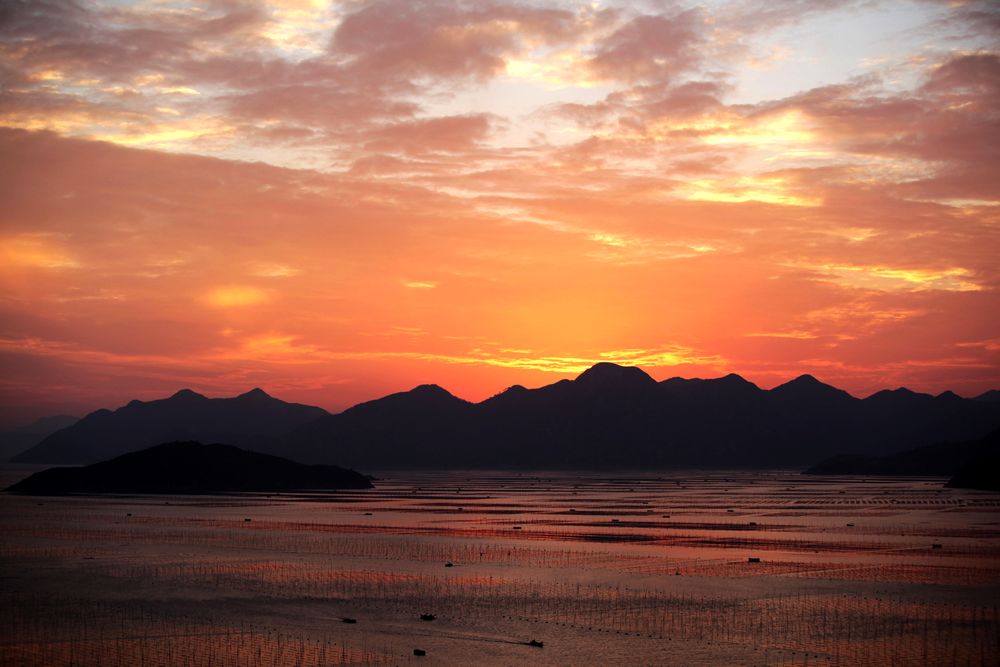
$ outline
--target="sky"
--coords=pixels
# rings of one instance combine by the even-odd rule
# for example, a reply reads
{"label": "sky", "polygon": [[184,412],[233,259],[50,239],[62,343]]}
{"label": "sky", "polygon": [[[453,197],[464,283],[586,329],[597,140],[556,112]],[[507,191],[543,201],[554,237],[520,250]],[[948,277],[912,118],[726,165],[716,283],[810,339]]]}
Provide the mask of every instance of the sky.
{"label": "sky", "polygon": [[603,361],[640,366],[657,379],[739,374],[767,389],[806,372],[861,397],[887,387],[974,395],[1000,384],[1000,6],[990,1],[857,0],[578,2],[485,0],[478,2],[260,0],[256,1],[102,0],[83,2],[35,0],[0,3],[0,425],[164,397],[183,387],[225,397],[259,386],[276,396],[334,410],[423,383],[438,383],[466,400],[481,400],[513,384],[541,387]]}

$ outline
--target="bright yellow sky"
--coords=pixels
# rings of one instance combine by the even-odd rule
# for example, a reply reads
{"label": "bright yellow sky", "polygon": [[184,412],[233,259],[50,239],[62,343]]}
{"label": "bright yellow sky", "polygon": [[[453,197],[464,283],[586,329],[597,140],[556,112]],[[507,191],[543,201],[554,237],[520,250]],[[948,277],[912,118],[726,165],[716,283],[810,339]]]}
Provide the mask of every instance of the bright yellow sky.
{"label": "bright yellow sky", "polygon": [[0,29],[0,151],[5,167],[0,189],[0,423],[58,412],[81,413],[190,387],[211,395],[231,395],[259,385],[277,396],[334,409],[429,381],[476,401],[515,383],[535,386],[572,376],[598,360],[640,365],[657,378],[738,373],[767,388],[806,371],[859,395],[894,386],[974,394],[1000,385],[999,295],[1000,10],[991,2],[508,2],[281,2],[106,2],[13,5]]}

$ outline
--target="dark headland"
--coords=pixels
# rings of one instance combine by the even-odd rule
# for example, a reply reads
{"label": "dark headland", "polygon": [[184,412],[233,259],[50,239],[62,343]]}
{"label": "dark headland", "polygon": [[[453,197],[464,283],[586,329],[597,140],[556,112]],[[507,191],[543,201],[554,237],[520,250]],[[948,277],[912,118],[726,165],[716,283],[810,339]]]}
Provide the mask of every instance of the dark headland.
{"label": "dark headland", "polygon": [[803,474],[828,475],[923,476],[947,476],[951,478],[946,487],[1000,491],[1000,428],[983,437],[966,441],[940,443],[883,456],[838,455],[825,460],[805,470]]}
{"label": "dark headland", "polygon": [[330,465],[306,465],[278,457],[249,451],[223,444],[204,444],[189,441],[168,443],[120,456],[111,460],[77,468],[52,468],[36,473],[6,489],[10,492],[31,495],[55,495],[93,493],[189,494],[232,492],[349,489],[364,489],[373,487],[368,478],[354,471]]}
{"label": "dark headland", "polygon": [[972,443],[971,451],[968,456],[957,469],[954,475],[945,486],[951,487],[995,491],[1000,491],[1000,428],[987,436]]}
{"label": "dark headland", "polygon": [[956,473],[946,485],[953,488],[961,488],[992,491],[1000,491],[1000,448],[994,447],[978,454],[961,466]]}

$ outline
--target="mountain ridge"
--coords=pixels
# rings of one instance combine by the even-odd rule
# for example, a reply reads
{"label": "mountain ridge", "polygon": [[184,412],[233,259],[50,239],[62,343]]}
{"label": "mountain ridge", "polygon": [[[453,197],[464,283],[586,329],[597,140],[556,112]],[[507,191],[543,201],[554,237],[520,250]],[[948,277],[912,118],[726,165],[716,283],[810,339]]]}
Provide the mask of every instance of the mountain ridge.
{"label": "mountain ridge", "polygon": [[[480,402],[471,404],[455,397],[434,406],[419,398],[419,391],[401,392],[368,403],[365,410],[352,409],[300,427],[282,439],[281,451],[298,460],[339,462],[372,467],[557,467],[566,468],[689,467],[762,467],[807,465],[841,452],[884,454],[937,441],[973,438],[1000,424],[1000,406],[954,397],[941,399],[911,392],[883,407],[880,399],[859,398],[806,374],[767,391],[735,374],[709,379],[671,378],[657,383],[640,369],[601,363],[576,377],[533,389],[515,385]],[[923,395],[932,401],[930,409],[924,404]],[[379,424],[367,420],[378,413]]]}
{"label": "mountain ridge", "polygon": [[49,435],[79,421],[78,417],[66,415],[54,415],[39,418],[28,424],[13,428],[0,433],[0,462],[4,462],[24,451],[36,445]]}
{"label": "mountain ridge", "polygon": [[[286,456],[300,461],[372,468],[545,467],[563,468],[688,467],[802,467],[836,454],[883,455],[936,442],[970,439],[1000,425],[1000,403],[912,392],[901,387],[858,398],[807,373],[771,389],[763,389],[734,373],[718,378],[671,378],[658,382],[641,369],[602,362],[569,379],[530,389],[516,384],[478,403],[462,400],[436,384],[426,384],[358,404],[334,415],[316,407],[285,403],[256,388],[229,399],[208,398],[187,388],[159,401],[134,401],[116,411],[98,410],[19,456],[19,460],[58,463],[91,462],[167,440],[190,439],[225,441],[258,451]],[[230,404],[244,406],[237,419],[223,408]]]}
{"label": "mountain ridge", "polygon": [[222,441],[261,449],[264,440],[278,436],[301,424],[329,414],[321,408],[286,402],[271,397],[261,390],[251,391],[232,398],[210,398],[189,389],[181,389],[167,398],[148,401],[133,400],[116,410],[100,409],[92,412],[73,424],[53,433],[11,459],[15,463],[39,463],[82,464],[93,463],[167,441],[190,440]]}

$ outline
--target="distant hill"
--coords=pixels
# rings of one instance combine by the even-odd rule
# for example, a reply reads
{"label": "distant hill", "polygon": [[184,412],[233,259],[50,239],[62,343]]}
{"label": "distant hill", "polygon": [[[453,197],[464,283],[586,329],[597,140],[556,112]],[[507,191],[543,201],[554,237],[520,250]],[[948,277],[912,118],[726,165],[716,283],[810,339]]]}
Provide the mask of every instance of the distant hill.
{"label": "distant hill", "polygon": [[945,442],[883,456],[838,455],[823,461],[805,470],[803,474],[828,475],[932,476],[953,476],[986,453],[1000,450],[1000,428],[980,438],[958,442]]}
{"label": "distant hill", "polygon": [[98,410],[69,426],[55,432],[11,460],[18,463],[79,464],[93,463],[164,442],[179,440],[223,441],[255,449],[264,449],[271,438],[329,414],[321,408],[285,402],[271,397],[259,388],[232,398],[211,399],[185,388],[168,398],[146,402],[135,400],[114,411]]}
{"label": "distant hill", "polygon": [[52,468],[36,473],[7,489],[11,492],[32,495],[56,495],[86,493],[175,494],[334,489],[366,489],[372,486],[368,479],[355,471],[332,466],[300,464],[286,459],[219,444],[204,445],[196,442],[173,442],[126,454],[110,460],[80,468]]}
{"label": "distant hill", "polygon": [[372,401],[303,425],[283,437],[279,452],[297,460],[377,468],[408,467],[529,467],[562,468],[779,467],[802,466],[838,453],[877,456],[931,443],[975,438],[1000,425],[1000,404],[961,398],[949,392],[937,397],[901,389],[858,399],[807,374],[771,390],[763,390],[735,374],[711,380],[672,378],[658,383],[640,369],[601,363],[576,377],[536,389],[515,386],[478,404],[465,401],[432,384]]}
{"label": "distant hill", "polygon": [[63,415],[57,415],[38,419],[33,423],[5,432],[0,432],[0,462],[4,462],[39,443],[43,439],[49,435],[78,421],[78,417]]}
{"label": "distant hill", "polygon": [[994,390],[989,390],[975,397],[974,401],[975,400],[987,402],[1000,402],[1000,390],[992,389]]}

